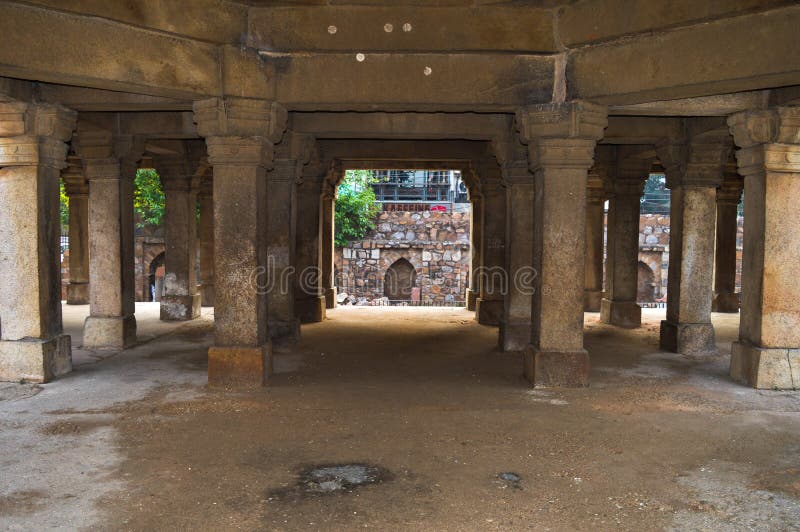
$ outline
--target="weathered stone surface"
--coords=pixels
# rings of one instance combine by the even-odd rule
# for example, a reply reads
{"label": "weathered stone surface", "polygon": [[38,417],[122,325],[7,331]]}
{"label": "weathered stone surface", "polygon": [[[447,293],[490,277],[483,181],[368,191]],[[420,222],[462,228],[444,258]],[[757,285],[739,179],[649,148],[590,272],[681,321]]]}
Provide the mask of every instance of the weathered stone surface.
{"label": "weathered stone surface", "polygon": [[27,382],[48,382],[71,371],[72,367],[71,348],[71,337],[67,335],[60,335],[48,340],[28,339],[16,341],[0,340],[0,381]]}
{"label": "weathered stone surface", "polygon": [[190,295],[177,295],[165,294],[161,297],[160,304],[160,315],[162,320],[171,321],[185,321],[194,319],[200,316],[201,300],[201,295],[198,293]]}
{"label": "weathered stone surface", "polygon": [[201,305],[207,307],[213,307],[215,303],[214,270],[214,234],[213,211],[213,201],[212,186],[210,182],[206,182],[201,187],[198,198],[200,217],[198,235],[198,239],[200,270],[200,285]]}
{"label": "weathered stone surface", "polygon": [[730,374],[735,380],[759,389],[800,389],[800,349],[791,349],[761,348],[740,342],[734,342],[732,346]]}
{"label": "weathered stone surface", "polygon": [[120,317],[89,316],[85,321],[83,335],[83,346],[88,348],[99,349],[103,348],[116,349],[120,349],[128,347],[136,343],[136,322],[135,318],[132,314]]}
{"label": "weathered stone surface", "polygon": [[537,387],[587,387],[589,383],[589,373],[590,365],[588,351],[582,350],[573,352],[551,351],[541,351],[529,345],[524,354],[524,374],[527,380]]}
{"label": "weathered stone surface", "polygon": [[245,388],[256,388],[266,385],[272,372],[272,351],[270,343],[259,347],[236,347],[214,346],[208,349],[208,381],[210,386]]}

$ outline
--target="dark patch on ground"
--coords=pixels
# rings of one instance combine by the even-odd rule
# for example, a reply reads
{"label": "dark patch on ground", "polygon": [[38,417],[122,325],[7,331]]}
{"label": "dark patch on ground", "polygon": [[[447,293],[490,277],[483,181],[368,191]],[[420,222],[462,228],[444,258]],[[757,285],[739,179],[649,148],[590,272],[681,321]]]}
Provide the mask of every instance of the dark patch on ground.
{"label": "dark patch on ground", "polygon": [[106,422],[101,420],[64,420],[47,424],[39,430],[41,433],[49,436],[72,435],[82,435],[101,427],[110,425],[110,422]]}
{"label": "dark patch on ground", "polygon": [[33,513],[40,509],[45,503],[46,493],[36,490],[24,490],[10,493],[6,495],[0,495],[0,516],[24,515]]}
{"label": "dark patch on ground", "polygon": [[303,467],[298,474],[296,486],[267,491],[267,500],[277,500],[296,499],[304,496],[323,495],[330,495],[338,493],[349,493],[358,488],[365,486],[383,483],[394,479],[394,475],[386,469],[375,465],[361,462],[351,463],[312,465]]}

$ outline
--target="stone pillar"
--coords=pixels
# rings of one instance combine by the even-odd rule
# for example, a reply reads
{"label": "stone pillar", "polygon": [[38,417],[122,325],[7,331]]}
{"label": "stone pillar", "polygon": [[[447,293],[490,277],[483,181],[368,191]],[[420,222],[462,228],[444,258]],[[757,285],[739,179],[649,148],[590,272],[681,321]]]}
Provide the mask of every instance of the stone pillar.
{"label": "stone pillar", "polygon": [[482,264],[483,234],[482,236],[483,224],[483,197],[479,195],[470,192],[471,213],[470,224],[471,244],[470,249],[471,253],[470,262],[470,285],[467,289],[465,298],[468,311],[476,311],[477,301],[480,294],[480,272]]}
{"label": "stone pillar", "polygon": [[641,307],[637,304],[638,278],[639,228],[641,202],[641,197],[651,164],[651,160],[624,160],[621,153],[618,163],[617,174],[611,184],[612,191],[609,202],[606,265],[606,291],[601,303],[601,322],[627,328],[635,328],[641,326]]}
{"label": "stone pillar", "polygon": [[716,204],[717,209],[716,230],[714,297],[712,304],[712,312],[735,313],[739,311],[739,299],[736,293],[737,236],[738,228],[738,208],[744,184],[743,179],[726,179],[717,191]]}
{"label": "stone pillar", "polygon": [[213,204],[213,181],[206,177],[202,182],[198,194],[200,217],[198,234],[199,238],[200,286],[201,306],[208,307],[213,307],[215,303],[214,270],[214,227]]}
{"label": "stone pillar", "polygon": [[483,239],[483,263],[479,272],[480,296],[476,302],[476,319],[480,324],[499,326],[504,310],[504,296],[507,290],[508,282],[508,277],[506,269],[505,230],[506,193],[499,174],[499,168],[492,168],[494,176],[490,175],[486,178],[486,171],[482,176],[483,206],[484,206],[482,235]]}
{"label": "stone pillar", "polygon": [[508,163],[505,174],[507,211],[506,216],[506,260],[508,280],[507,294],[504,300],[504,314],[500,324],[499,340],[501,349],[507,352],[523,352],[530,343],[532,298],[534,276],[533,272],[534,192],[533,176],[529,169],[525,151],[522,151],[523,159],[517,159]]}
{"label": "stone pillar", "polygon": [[667,186],[670,190],[670,254],[667,295],[667,319],[661,322],[660,349],[685,354],[716,352],[715,333],[710,319],[712,295],[715,228],[716,190],[722,178],[723,166],[732,147],[728,145],[729,136],[727,130],[722,133],[702,138],[696,138],[684,143],[662,144],[657,147],[658,155],[666,170]]}
{"label": "stone pillar", "polygon": [[165,198],[164,226],[165,234],[165,264],[164,292],[160,301],[160,316],[163,321],[186,321],[199,317],[201,300],[197,285],[197,181],[194,177],[194,167],[185,155],[172,156],[156,158],[156,169],[160,175]]}
{"label": "stone pillar", "polygon": [[67,287],[67,304],[74,305],[83,305],[89,303],[89,264],[88,241],[88,209],[89,187],[85,177],[80,159],[70,155],[67,159],[68,166],[62,173],[66,193],[69,199],[69,283]]}
{"label": "stone pillar", "polygon": [[531,343],[524,354],[524,372],[527,379],[536,386],[588,386],[589,356],[583,345],[583,304],[585,277],[585,219],[587,172],[592,165],[595,145],[607,124],[607,108],[584,102],[570,102],[562,104],[548,104],[529,107],[518,112],[517,119],[523,141],[528,142],[530,167],[534,174],[535,191],[534,214],[534,266],[536,273],[533,301]]}
{"label": "stone pillar", "polygon": [[605,211],[604,207],[606,196],[602,180],[599,175],[590,172],[588,178],[586,216],[586,247],[585,270],[584,299],[584,312],[599,312],[603,293],[603,257],[605,222]]}
{"label": "stone pillar", "polygon": [[267,175],[267,255],[270,290],[267,295],[268,323],[270,336],[273,340],[294,341],[300,334],[300,323],[295,314],[294,306],[295,290],[294,262],[295,248],[294,206],[296,202],[297,161],[293,159],[277,159],[272,170]]}
{"label": "stone pillar", "polygon": [[337,293],[334,276],[334,246],[335,224],[335,195],[331,192],[324,192],[321,197],[321,273],[326,309],[331,309],[336,307],[336,302]]}
{"label": "stone pillar", "polygon": [[737,153],[739,172],[745,178],[744,211],[744,235],[741,312],[739,338],[732,346],[730,373],[733,378],[756,388],[773,389],[800,389],[800,285],[797,280],[800,257],[800,147],[800,107],[779,107],[771,110],[737,113],[728,120],[736,144],[741,148]]}
{"label": "stone pillar", "polygon": [[320,222],[321,204],[321,187],[325,171],[314,165],[306,171],[301,183],[297,186],[296,247],[296,275],[295,312],[302,323],[319,322],[325,320],[325,296],[322,292],[322,280],[320,268],[321,246],[321,226]]}
{"label": "stone pillar", "polygon": [[85,174],[89,183],[89,223],[90,315],[84,323],[83,346],[90,348],[125,348],[136,342],[134,231],[133,204],[134,181],[137,164],[143,150],[143,143],[129,137],[117,137],[112,139],[110,133],[103,131],[90,131],[79,127],[78,136],[80,154],[83,160]]}
{"label": "stone pillar", "polygon": [[0,300],[0,381],[14,381],[47,382],[72,370],[70,337],[63,334],[61,311],[59,176],[66,163],[67,145],[75,125],[75,113],[59,106],[29,104],[17,102],[1,102],[0,108],[0,284],[3,288],[3,296]]}
{"label": "stone pillar", "polygon": [[210,162],[213,167],[215,308],[215,340],[208,354],[208,376],[210,385],[259,386],[266,384],[271,371],[271,344],[267,330],[266,280],[267,266],[266,231],[266,172],[273,162],[273,146],[281,137],[285,128],[287,112],[277,104],[260,100],[236,98],[215,98],[194,103],[194,114],[199,134],[205,138]]}

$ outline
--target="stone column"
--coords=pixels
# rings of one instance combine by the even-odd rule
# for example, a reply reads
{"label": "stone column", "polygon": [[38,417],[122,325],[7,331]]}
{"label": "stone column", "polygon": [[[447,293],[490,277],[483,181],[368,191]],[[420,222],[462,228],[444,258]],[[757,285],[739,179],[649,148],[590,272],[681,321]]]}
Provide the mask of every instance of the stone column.
{"label": "stone column", "polygon": [[143,143],[129,137],[112,137],[107,131],[90,131],[79,126],[78,132],[79,152],[83,160],[85,174],[89,183],[89,223],[90,315],[84,323],[83,346],[91,348],[125,348],[136,342],[134,231],[133,204],[134,181],[137,164],[143,150]]}
{"label": "stone column", "polygon": [[214,268],[214,227],[213,204],[213,180],[207,176],[201,183],[198,193],[198,198],[200,217],[198,234],[199,238],[200,286],[201,306],[208,307],[213,307],[215,303]]}
{"label": "stone column", "polygon": [[164,226],[165,232],[165,264],[164,292],[160,301],[160,316],[163,321],[186,321],[199,317],[201,300],[197,285],[197,181],[194,176],[195,165],[191,164],[186,155],[156,157],[156,169],[160,175],[165,198]]}
{"label": "stone column", "polygon": [[530,343],[532,298],[534,276],[533,272],[534,192],[533,176],[529,169],[526,154],[523,150],[525,158],[511,161],[508,165],[505,174],[507,211],[506,216],[506,262],[508,273],[508,283],[507,294],[504,300],[504,314],[500,324],[499,340],[501,349],[507,352],[523,352]]}
{"label": "stone column", "polygon": [[483,224],[483,197],[479,195],[470,192],[471,213],[470,224],[471,244],[470,248],[471,254],[470,259],[470,285],[466,292],[466,296],[467,310],[476,311],[477,302],[480,292],[480,272],[483,259],[482,256],[483,238],[482,234]]}
{"label": "stone column", "polygon": [[800,285],[797,281],[800,256],[800,107],[779,107],[771,110],[737,113],[728,120],[736,144],[741,148],[737,153],[739,172],[745,178],[744,211],[744,236],[742,286],[742,303],[738,341],[732,345],[730,373],[733,378],[756,388],[773,389],[800,389]]}
{"label": "stone column", "polygon": [[685,354],[716,352],[714,329],[710,319],[712,296],[715,228],[716,190],[721,181],[723,165],[731,148],[727,131],[703,138],[696,138],[684,143],[662,144],[657,147],[659,157],[666,170],[667,186],[670,190],[670,254],[667,295],[667,319],[661,322],[660,349]]}
{"label": "stone column", "polygon": [[592,165],[595,145],[607,124],[607,108],[584,102],[532,106],[516,113],[521,135],[529,145],[529,163],[534,175],[535,190],[534,217],[534,267],[537,272],[533,300],[531,344],[524,354],[524,370],[526,378],[536,386],[588,386],[589,356],[583,345],[583,304],[585,277],[585,219],[587,172]]}
{"label": "stone column", "polygon": [[601,304],[601,322],[627,328],[635,328],[641,326],[641,308],[637,303],[638,277],[639,227],[642,194],[651,164],[651,160],[624,160],[624,154],[620,154],[616,177],[611,183],[611,192],[609,204],[606,264],[606,289]]}
{"label": "stone column", "polygon": [[590,172],[588,178],[586,216],[586,247],[585,270],[584,299],[584,312],[599,312],[603,293],[603,257],[605,222],[605,211],[604,207],[606,196],[602,180],[599,175]]}
{"label": "stone column", "polygon": [[322,183],[325,170],[313,165],[305,171],[302,181],[297,188],[296,247],[296,275],[295,312],[302,323],[319,322],[325,320],[325,297],[322,291],[322,282],[320,266],[321,248],[320,200]]}
{"label": "stone column", "polygon": [[712,312],[735,313],[739,311],[739,299],[736,293],[737,235],[738,229],[738,208],[744,184],[743,179],[726,179],[717,191],[716,204],[717,209],[716,230],[714,297],[712,304]]}
{"label": "stone column", "polygon": [[210,162],[213,167],[215,308],[215,340],[208,354],[208,375],[210,385],[259,386],[266,384],[271,371],[271,346],[267,326],[266,284],[267,262],[266,229],[266,172],[273,162],[273,146],[281,137],[285,128],[287,113],[281,106],[267,101],[237,98],[215,98],[194,103],[194,114],[199,134],[205,138]]}
{"label": "stone column", "polygon": [[499,326],[504,310],[504,298],[508,284],[508,278],[506,269],[505,230],[506,193],[499,174],[499,166],[487,175],[487,172],[482,172],[482,180],[483,204],[484,208],[482,233],[483,239],[483,263],[479,272],[480,296],[476,303],[476,319],[480,324]]}
{"label": "stone column", "polygon": [[296,185],[298,174],[296,159],[277,159],[272,170],[267,175],[267,255],[270,290],[267,295],[268,323],[270,336],[273,340],[292,341],[300,335],[300,321],[296,318],[294,309],[295,289],[294,263],[295,247],[294,206],[296,202]]}
{"label": "stone column", "polygon": [[321,195],[321,274],[325,299],[326,309],[336,308],[336,302],[337,293],[334,276],[334,246],[335,224],[335,197],[332,192],[328,191]]}
{"label": "stone column", "polygon": [[88,241],[88,209],[89,185],[85,178],[80,159],[70,155],[67,159],[68,166],[62,173],[66,193],[69,199],[69,283],[67,287],[67,304],[74,305],[83,305],[89,303],[89,264]]}
{"label": "stone column", "polygon": [[46,382],[71,371],[71,350],[70,337],[63,334],[61,311],[59,184],[60,171],[66,166],[67,142],[71,137],[76,117],[74,112],[58,106],[29,104],[18,102],[0,102],[0,244],[0,284],[3,288],[3,296],[0,300],[0,381]]}

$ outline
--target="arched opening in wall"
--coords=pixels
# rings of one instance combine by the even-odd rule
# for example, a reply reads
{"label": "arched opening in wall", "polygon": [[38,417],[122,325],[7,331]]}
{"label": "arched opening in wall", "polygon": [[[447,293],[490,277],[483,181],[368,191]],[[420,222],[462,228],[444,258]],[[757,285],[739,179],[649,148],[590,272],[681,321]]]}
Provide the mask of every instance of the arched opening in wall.
{"label": "arched opening in wall", "polygon": [[338,305],[368,306],[397,304],[419,306],[465,306],[471,267],[471,206],[461,170],[443,168],[431,163],[432,169],[399,168],[395,169],[364,169],[346,170],[338,187],[334,208],[334,232],[333,271]]}
{"label": "arched opening in wall", "polygon": [[165,270],[164,263],[165,254],[162,252],[152,260],[149,267],[148,284],[148,301],[160,301],[163,291]]}
{"label": "arched opening in wall", "polygon": [[416,287],[416,271],[413,265],[409,261],[404,258],[400,258],[391,265],[387,270],[384,279],[384,296],[390,304],[401,304],[419,300],[419,291]]}
{"label": "arched opening in wall", "polygon": [[654,273],[648,265],[643,262],[639,261],[637,268],[638,272],[637,301],[641,303],[651,303],[655,301],[655,289],[656,289]]}

